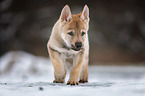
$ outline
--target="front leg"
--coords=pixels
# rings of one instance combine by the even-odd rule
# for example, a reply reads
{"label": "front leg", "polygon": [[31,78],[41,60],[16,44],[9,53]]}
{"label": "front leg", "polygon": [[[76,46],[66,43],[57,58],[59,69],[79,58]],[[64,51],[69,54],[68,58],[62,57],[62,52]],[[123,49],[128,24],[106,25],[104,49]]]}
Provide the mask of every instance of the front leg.
{"label": "front leg", "polygon": [[78,79],[79,79],[80,73],[84,59],[84,52],[83,51],[79,53],[74,57],[73,61],[73,65],[70,72],[70,77],[67,83],[67,85],[78,85],[79,84]]}
{"label": "front leg", "polygon": [[86,53],[85,57],[81,71],[80,77],[80,81],[78,82],[83,83],[89,82],[88,81],[88,64],[89,58],[87,54]]}
{"label": "front leg", "polygon": [[53,83],[64,83],[65,82],[65,78],[67,71],[67,67],[65,66],[65,62],[63,61],[65,61],[63,56],[61,56],[61,53],[57,52],[59,51],[54,50],[51,48],[49,48],[49,52],[52,64],[53,64],[54,69],[54,73],[55,81],[54,79]]}

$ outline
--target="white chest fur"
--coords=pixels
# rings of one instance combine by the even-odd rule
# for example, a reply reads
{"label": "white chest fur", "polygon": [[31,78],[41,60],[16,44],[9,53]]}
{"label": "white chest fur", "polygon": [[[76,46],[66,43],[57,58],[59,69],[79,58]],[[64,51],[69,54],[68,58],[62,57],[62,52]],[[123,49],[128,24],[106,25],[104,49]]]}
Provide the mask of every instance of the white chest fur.
{"label": "white chest fur", "polygon": [[65,51],[67,52],[62,52],[63,55],[67,58],[73,58],[78,52],[79,54],[79,51],[69,50]]}
{"label": "white chest fur", "polygon": [[55,51],[56,50],[62,54],[65,58],[73,58],[77,53],[78,55],[79,51],[75,51],[70,49],[71,50],[68,50],[64,48],[60,48],[56,47],[58,48],[55,47]]}

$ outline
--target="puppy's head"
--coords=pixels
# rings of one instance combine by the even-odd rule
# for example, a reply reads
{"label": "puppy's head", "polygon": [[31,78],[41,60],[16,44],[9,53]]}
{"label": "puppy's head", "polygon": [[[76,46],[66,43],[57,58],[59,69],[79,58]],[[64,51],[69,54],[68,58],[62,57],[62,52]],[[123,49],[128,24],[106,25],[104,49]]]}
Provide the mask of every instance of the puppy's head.
{"label": "puppy's head", "polygon": [[70,9],[68,5],[66,5],[62,10],[60,18],[61,22],[60,20],[61,24],[60,31],[61,36],[65,42],[67,46],[68,47],[72,49],[73,50],[78,51],[82,49],[83,49],[84,45],[84,42],[88,36],[87,37],[87,32],[89,27],[88,23],[89,25],[89,9],[86,4],[83,9],[83,10],[80,14],[74,15],[72,15]]}

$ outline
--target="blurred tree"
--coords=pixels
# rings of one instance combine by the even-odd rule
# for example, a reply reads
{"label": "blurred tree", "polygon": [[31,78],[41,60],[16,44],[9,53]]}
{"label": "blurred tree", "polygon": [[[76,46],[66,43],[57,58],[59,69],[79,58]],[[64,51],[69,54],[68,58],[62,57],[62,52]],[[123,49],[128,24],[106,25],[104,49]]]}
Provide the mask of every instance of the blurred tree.
{"label": "blurred tree", "polygon": [[66,4],[70,5],[72,13],[76,13],[80,12],[85,4],[89,5],[90,11],[90,28],[89,32],[90,44],[91,45],[90,50],[90,60],[91,64],[98,62],[145,62],[145,14],[144,9],[145,11],[145,5],[144,1],[140,0],[82,0],[2,0],[0,6],[1,4],[0,29],[0,55],[2,55],[6,52],[12,50],[23,50],[32,53],[36,55],[44,56],[48,56],[47,51],[46,45],[50,35],[51,29],[56,21],[59,17],[62,7]]}

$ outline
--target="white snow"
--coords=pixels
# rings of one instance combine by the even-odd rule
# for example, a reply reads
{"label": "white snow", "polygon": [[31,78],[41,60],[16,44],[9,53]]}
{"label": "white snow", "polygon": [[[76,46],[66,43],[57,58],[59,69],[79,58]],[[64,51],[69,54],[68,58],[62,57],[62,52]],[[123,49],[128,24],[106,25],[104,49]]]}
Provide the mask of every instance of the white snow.
{"label": "white snow", "polygon": [[[9,52],[4,55],[0,58],[0,96],[145,96],[145,66],[90,66],[89,69],[89,82],[84,84],[81,84],[77,86],[71,86],[64,84],[56,84],[52,83],[53,79],[54,79],[53,74],[53,67],[49,59],[48,58],[40,57],[35,56],[25,52],[19,51],[12,51],[14,52]],[[69,73],[68,75],[67,73],[66,82],[68,79]]]}

